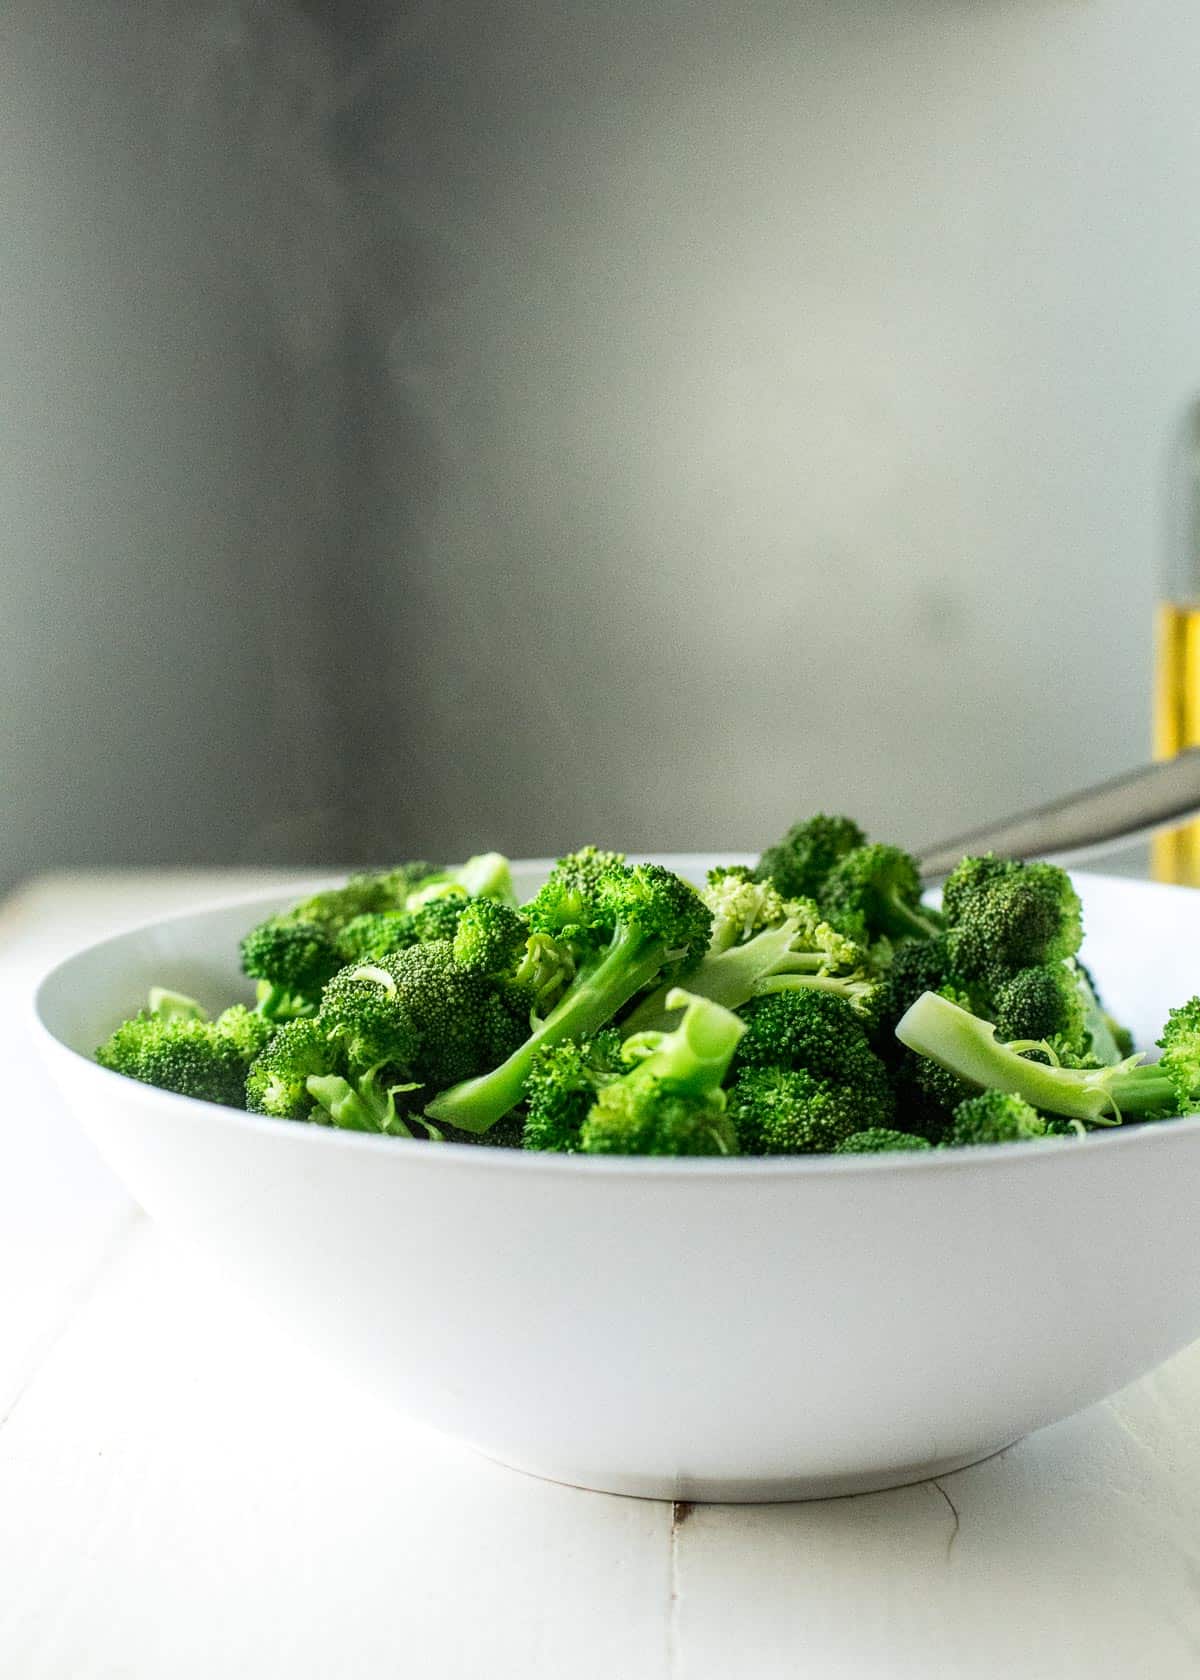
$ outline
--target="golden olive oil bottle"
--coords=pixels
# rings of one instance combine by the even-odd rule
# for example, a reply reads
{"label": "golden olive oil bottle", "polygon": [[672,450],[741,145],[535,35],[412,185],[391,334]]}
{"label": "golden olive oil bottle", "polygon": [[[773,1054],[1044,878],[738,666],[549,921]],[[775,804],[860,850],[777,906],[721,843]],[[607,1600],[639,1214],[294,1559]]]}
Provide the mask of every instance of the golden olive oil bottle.
{"label": "golden olive oil bottle", "polygon": [[[1155,758],[1170,758],[1183,749],[1200,745],[1200,407],[1197,403],[1184,418],[1177,436],[1169,488],[1172,500],[1168,512],[1166,597],[1156,608],[1153,744]],[[1156,836],[1153,842],[1153,873],[1159,880],[1200,886],[1200,820]]]}

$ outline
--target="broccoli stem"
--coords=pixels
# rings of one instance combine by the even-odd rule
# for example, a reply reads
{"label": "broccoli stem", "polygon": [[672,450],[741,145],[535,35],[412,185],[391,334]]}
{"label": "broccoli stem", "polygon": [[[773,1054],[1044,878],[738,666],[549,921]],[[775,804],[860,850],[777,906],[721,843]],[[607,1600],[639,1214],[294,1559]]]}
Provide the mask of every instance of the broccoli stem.
{"label": "broccoli stem", "polygon": [[623,1059],[637,1063],[631,1074],[670,1082],[672,1086],[711,1095],[718,1093],[736,1048],[746,1029],[741,1018],[708,999],[674,987],[667,996],[672,1009],[685,1011],[678,1027],[670,1032],[649,1031],[626,1039],[622,1047]]}
{"label": "broccoli stem", "polygon": [[898,936],[907,935],[917,938],[932,938],[943,931],[941,920],[924,914],[903,901],[899,896],[890,893],[883,895],[889,931]]}
{"label": "broccoli stem", "polygon": [[[827,960],[822,953],[791,949],[799,931],[799,923],[790,919],[761,931],[743,943],[724,950],[710,951],[693,967],[678,977],[677,985],[734,1011],[755,997],[799,986],[834,992],[853,1004],[868,988],[861,981],[819,973]],[[668,996],[676,982],[658,988],[638,1005],[625,1024],[627,1032],[663,1031],[678,1020],[678,1011],[669,1006]]]}
{"label": "broccoli stem", "polygon": [[619,929],[603,957],[594,967],[583,972],[531,1035],[508,1059],[487,1073],[462,1082],[438,1094],[424,1112],[433,1119],[473,1133],[485,1132],[521,1100],[529,1071],[538,1051],[569,1038],[588,1037],[607,1024],[624,1004],[655,977],[666,959],[666,949],[659,940],[648,942],[640,931]]}
{"label": "broccoli stem", "polygon": [[323,1076],[311,1075],[306,1080],[307,1090],[329,1114],[335,1125],[343,1129],[375,1133],[384,1132],[412,1137],[411,1132],[396,1113],[394,1102],[373,1088],[368,1077],[357,1087],[341,1077],[334,1075]]}
{"label": "broccoli stem", "polygon": [[994,1026],[935,993],[926,992],[917,999],[897,1025],[896,1036],[904,1045],[972,1084],[1017,1095],[1037,1109],[1101,1124],[1119,1123],[1124,1114],[1147,1115],[1174,1111],[1175,1095],[1171,1080],[1156,1067],[1139,1067],[1140,1056],[1097,1069],[1069,1069],[1032,1061],[996,1039]]}

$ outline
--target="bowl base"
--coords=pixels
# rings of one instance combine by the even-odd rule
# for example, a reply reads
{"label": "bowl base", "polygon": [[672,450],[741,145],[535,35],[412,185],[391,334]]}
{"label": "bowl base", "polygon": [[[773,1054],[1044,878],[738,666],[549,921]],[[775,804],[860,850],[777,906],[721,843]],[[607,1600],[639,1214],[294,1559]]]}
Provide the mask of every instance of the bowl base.
{"label": "bowl base", "polygon": [[992,1457],[1014,1444],[1017,1437],[983,1449],[920,1463],[824,1476],[769,1476],[758,1478],[729,1478],[679,1474],[671,1477],[621,1472],[599,1472],[535,1465],[499,1456],[476,1446],[483,1456],[523,1474],[589,1491],[681,1503],[757,1503],[796,1502],[838,1498],[887,1490],[926,1481],[962,1470]]}

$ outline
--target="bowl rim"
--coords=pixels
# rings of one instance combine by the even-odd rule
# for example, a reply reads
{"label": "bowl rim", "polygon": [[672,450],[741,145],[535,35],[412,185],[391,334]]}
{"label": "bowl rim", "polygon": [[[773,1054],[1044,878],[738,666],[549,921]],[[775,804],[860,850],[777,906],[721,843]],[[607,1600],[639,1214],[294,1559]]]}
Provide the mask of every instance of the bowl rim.
{"label": "bowl rim", "polygon": [[[1080,1138],[1058,1138],[949,1150],[936,1149],[839,1155],[657,1157],[566,1154],[378,1135],[266,1116],[145,1085],[139,1092],[193,1119],[292,1140],[301,1147],[382,1152],[401,1160],[410,1149],[424,1165],[459,1162],[492,1172],[546,1173],[574,1177],[754,1179],[839,1179],[849,1174],[953,1173],[990,1162],[1027,1163],[1068,1153],[1093,1155],[1097,1149],[1164,1147],[1177,1134],[1194,1135],[1200,1127],[1200,1113],[1163,1121],[1105,1128]],[[267,905],[345,879],[345,872],[298,876],[294,886],[256,890],[137,922],[72,948],[40,973],[27,1000],[28,1018],[45,1056],[67,1056],[114,1089],[139,1083],[101,1066],[58,1036],[43,1017],[44,996],[59,982],[63,970],[88,955],[159,928],[254,905]],[[1191,887],[1099,872],[1073,870],[1071,878],[1167,895],[1195,893]],[[677,870],[703,859],[709,867],[748,861],[746,853],[629,853],[630,861],[654,860]],[[513,868],[549,870],[554,858],[510,858]]]}

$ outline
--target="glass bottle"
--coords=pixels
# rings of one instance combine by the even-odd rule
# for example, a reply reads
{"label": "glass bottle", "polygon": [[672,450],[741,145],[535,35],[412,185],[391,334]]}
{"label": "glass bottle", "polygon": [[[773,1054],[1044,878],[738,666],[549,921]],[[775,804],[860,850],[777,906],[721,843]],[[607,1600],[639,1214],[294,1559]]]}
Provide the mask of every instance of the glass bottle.
{"label": "glass bottle", "polygon": [[[1155,758],[1170,758],[1185,747],[1200,745],[1200,406],[1199,402],[1188,411],[1176,437],[1169,483],[1167,558],[1163,595],[1156,609],[1153,744]],[[1200,824],[1199,820],[1154,837],[1152,856],[1155,879],[1200,886]]]}

